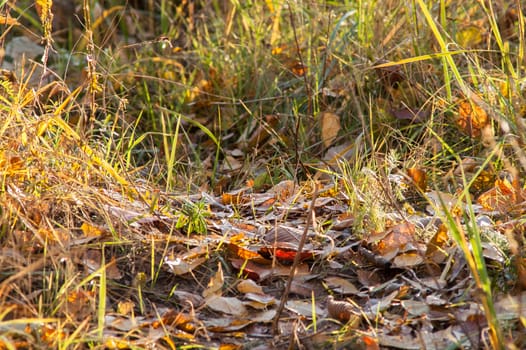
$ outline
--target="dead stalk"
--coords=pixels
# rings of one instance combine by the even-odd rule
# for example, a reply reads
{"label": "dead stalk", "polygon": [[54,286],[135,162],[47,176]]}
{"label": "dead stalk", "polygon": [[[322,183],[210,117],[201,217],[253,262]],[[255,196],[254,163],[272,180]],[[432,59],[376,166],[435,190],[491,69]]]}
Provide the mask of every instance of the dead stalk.
{"label": "dead stalk", "polygon": [[306,224],[300,241],[298,247],[287,281],[287,283],[274,319],[273,324],[273,334],[278,336],[279,332],[278,325],[279,327],[279,320],[282,313],[289,294],[296,270],[301,258],[304,245],[307,237],[308,231],[310,226],[313,221],[314,211],[314,207],[315,203],[318,193],[318,189],[316,183],[314,183],[314,190],[308,212]]}

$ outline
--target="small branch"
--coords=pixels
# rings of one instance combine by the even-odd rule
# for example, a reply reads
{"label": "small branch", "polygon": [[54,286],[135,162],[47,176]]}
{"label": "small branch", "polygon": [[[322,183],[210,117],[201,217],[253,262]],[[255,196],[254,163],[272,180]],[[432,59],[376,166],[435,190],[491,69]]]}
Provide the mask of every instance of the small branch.
{"label": "small branch", "polygon": [[273,323],[273,334],[278,336],[279,332],[278,325],[279,327],[279,320],[282,313],[289,294],[296,270],[299,264],[302,254],[303,248],[305,244],[309,228],[312,222],[314,214],[314,207],[315,203],[318,193],[318,189],[316,184],[313,180],[314,187],[314,191],[312,197],[311,203],[309,208],[308,213],[306,224],[300,241],[298,247],[289,275],[285,289],[280,301],[280,303],[275,317]]}

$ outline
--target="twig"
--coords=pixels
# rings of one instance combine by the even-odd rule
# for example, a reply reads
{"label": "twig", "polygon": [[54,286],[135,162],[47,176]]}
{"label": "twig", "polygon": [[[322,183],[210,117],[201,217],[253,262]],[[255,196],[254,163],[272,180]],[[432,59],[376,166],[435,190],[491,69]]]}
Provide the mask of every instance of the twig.
{"label": "twig", "polygon": [[299,264],[302,254],[303,248],[305,244],[309,228],[311,224],[314,213],[314,207],[316,199],[318,194],[318,190],[317,186],[314,181],[314,191],[312,197],[311,203],[309,208],[308,213],[306,224],[300,241],[298,247],[289,275],[285,289],[280,301],[280,303],[275,317],[273,323],[273,335],[279,335],[279,328],[278,330],[280,316],[283,311],[286,302],[288,297],[297,267]]}

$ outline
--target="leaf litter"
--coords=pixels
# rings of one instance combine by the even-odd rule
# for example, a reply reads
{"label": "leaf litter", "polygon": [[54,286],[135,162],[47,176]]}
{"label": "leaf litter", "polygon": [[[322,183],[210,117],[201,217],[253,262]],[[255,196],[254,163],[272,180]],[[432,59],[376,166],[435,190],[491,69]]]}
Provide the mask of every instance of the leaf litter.
{"label": "leaf litter", "polygon": [[[459,218],[473,208],[483,236],[483,255],[492,273],[504,275],[497,283],[523,286],[514,293],[494,294],[497,319],[524,325],[526,309],[526,264],[519,249],[525,227],[519,219],[524,213],[525,192],[516,173],[495,174],[471,158],[465,158],[445,176],[455,183],[467,179],[475,193],[469,207],[466,196],[455,191],[439,191],[423,169],[414,166],[386,176],[367,168],[360,169],[363,183],[334,172],[338,165],[363,152],[362,134],[348,144],[337,144],[343,128],[340,112],[323,111],[318,116],[327,166],[315,180],[300,182],[288,179],[266,189],[257,189],[251,184],[232,192],[203,190],[198,194],[185,196],[154,189],[121,176],[103,156],[82,143],[81,135],[60,119],[46,116],[25,126],[6,123],[2,130],[0,169],[3,179],[1,194],[3,245],[1,252],[2,347],[29,347],[35,342],[50,348],[82,331],[90,342],[102,341],[105,348],[204,346],[219,348],[284,348],[295,338],[297,347],[323,348],[346,347],[349,343],[365,349],[390,348],[409,349],[480,348],[487,342],[487,320],[462,252],[442,221],[447,211]],[[412,91],[409,76],[401,63],[380,61],[373,65],[386,94],[385,109],[390,116],[409,125],[426,122],[432,114],[412,96],[400,104]],[[485,109],[474,100],[458,98],[455,122],[459,130],[471,138],[483,137],[491,122]],[[264,147],[277,137],[279,115],[267,114],[236,142],[243,151]],[[221,172],[240,171],[245,153],[236,148],[228,153],[220,167]],[[213,84],[202,78],[187,96],[190,101],[204,104]],[[462,46],[475,45],[482,40],[478,25],[462,28],[457,39]],[[306,65],[284,54],[283,63],[296,77],[309,74]],[[331,98],[343,97],[348,88],[334,78],[322,91]],[[376,228],[374,218],[359,216],[360,210],[379,203],[384,210]],[[510,250],[517,259],[517,280],[511,280]],[[372,186],[377,198],[372,202],[364,194],[363,186]],[[294,279],[286,295],[284,285],[294,266]],[[276,312],[281,299],[286,301],[284,313]],[[508,29],[510,13],[506,12],[502,25]],[[314,187],[318,187],[319,195],[310,206]],[[304,232],[308,240],[300,251],[299,244]],[[61,146],[62,157],[56,157],[55,143]],[[277,321],[278,332],[273,334],[271,325]],[[11,76],[4,85],[17,85]],[[31,116],[28,101],[21,105]],[[6,23],[18,24],[6,16]]]}
{"label": "leaf litter", "polygon": [[[476,296],[466,297],[466,293],[475,293],[460,251],[433,210],[409,215],[394,214],[383,231],[367,233],[360,239],[351,233],[356,222],[342,184],[285,181],[260,194],[249,189],[220,195],[204,194],[191,197],[176,197],[161,193],[158,204],[162,214],[134,200],[140,193],[124,196],[116,189],[98,193],[97,197],[106,196],[107,204],[120,197],[108,212],[108,220],[79,221],[78,237],[70,241],[61,241],[54,231],[25,238],[31,240],[31,261],[38,261],[39,246],[58,258],[66,245],[77,252],[74,258],[63,258],[66,265],[81,264],[86,280],[96,280],[104,270],[107,281],[119,282],[113,287],[108,283],[109,309],[115,310],[105,315],[105,343],[107,347],[138,346],[165,341],[217,344],[229,338],[232,343],[240,345],[265,339],[277,346],[296,331],[322,347],[344,323],[351,329],[360,331],[359,341],[403,349],[421,348],[442,349],[453,345],[472,346],[483,340],[483,330],[486,326]],[[508,205],[520,204],[522,192],[505,178],[478,198],[483,204],[478,217],[487,221],[488,232],[498,236],[505,244],[509,244],[491,217],[509,209],[485,198],[501,198]],[[77,322],[89,319],[97,299],[96,289],[82,285],[64,295],[64,303],[55,316],[75,315]],[[280,334],[276,339],[270,331],[270,325],[276,316],[277,301],[282,297],[284,279],[289,276],[291,263],[299,253],[300,259],[285,310],[279,321]],[[502,320],[517,320],[524,317],[524,293],[517,296],[498,296],[496,309]],[[188,232],[188,226],[177,226],[180,216],[189,214],[178,210],[189,203],[199,204],[206,213],[202,218],[207,232]],[[111,234],[118,234],[124,246],[142,249],[129,241],[133,237],[143,242],[144,251],[152,254],[121,252],[103,243],[111,241]],[[23,208],[33,199],[20,188],[3,193],[5,203]],[[485,256],[489,263],[503,264],[502,244],[488,241],[485,246]],[[302,251],[298,251],[298,243],[308,215],[313,215],[315,224],[307,229],[307,242]],[[4,297],[13,292],[16,275],[1,284]],[[321,185],[320,197],[309,210],[310,188]],[[7,266],[13,265],[6,250],[3,260]],[[34,217],[28,227],[44,226]],[[407,183],[422,191],[424,186],[416,181]],[[314,321],[320,334],[308,330]],[[79,202],[69,200],[71,208]],[[436,193],[428,191],[431,199]],[[448,201],[457,201],[454,195]]]}

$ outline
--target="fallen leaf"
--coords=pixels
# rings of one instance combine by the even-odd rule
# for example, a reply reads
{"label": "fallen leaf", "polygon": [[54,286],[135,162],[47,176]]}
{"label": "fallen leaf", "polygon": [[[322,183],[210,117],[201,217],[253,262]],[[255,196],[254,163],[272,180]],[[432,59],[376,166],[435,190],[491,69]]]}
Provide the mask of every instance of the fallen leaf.
{"label": "fallen leaf", "polygon": [[406,253],[400,254],[395,257],[392,262],[394,267],[405,268],[409,267],[413,267],[423,263],[424,260],[423,255],[415,252],[408,252]]}
{"label": "fallen leaf", "polygon": [[462,100],[459,104],[457,117],[456,122],[460,129],[466,134],[471,137],[477,137],[481,135],[481,130],[489,124],[489,120],[488,116],[484,110],[472,101],[466,100]]}
{"label": "fallen leaf", "polygon": [[218,265],[218,270],[210,280],[208,284],[206,289],[203,292],[203,296],[204,298],[208,298],[211,296],[220,296],[221,294],[221,290],[223,286],[224,282],[223,271],[222,272],[221,262],[219,262]]}
{"label": "fallen leaf", "polygon": [[432,238],[427,245],[426,253],[425,254],[427,258],[436,263],[442,263],[447,257],[447,252],[443,251],[449,238],[448,236],[447,225],[441,224]]}
{"label": "fallen leaf", "polygon": [[427,189],[427,181],[426,172],[423,170],[419,168],[410,168],[406,169],[407,174],[411,179],[416,186],[421,192],[425,192]]}
{"label": "fallen leaf", "polygon": [[476,46],[481,43],[483,39],[482,35],[483,29],[475,25],[469,25],[459,30],[456,34],[456,39],[457,43],[460,47],[467,48],[472,48]]}
{"label": "fallen leaf", "polygon": [[350,282],[346,279],[339,277],[335,276],[331,276],[324,279],[325,283],[326,282],[330,289],[337,293],[345,295],[354,294],[358,294],[359,292],[357,288]]}
{"label": "fallen leaf", "polygon": [[262,287],[252,280],[248,279],[250,280],[242,280],[236,287],[238,291],[244,294],[250,293],[263,294],[263,290]]}
{"label": "fallen leaf", "polygon": [[331,112],[322,112],[319,116],[320,121],[321,125],[321,139],[325,147],[327,148],[332,145],[341,129],[340,117],[336,114]]}
{"label": "fallen leaf", "polygon": [[238,316],[242,316],[247,314],[247,310],[243,302],[236,298],[232,297],[225,297],[214,295],[212,295],[206,300],[205,305],[215,311],[225,313],[231,315]]}
{"label": "fallen leaf", "polygon": [[313,310],[312,300],[288,300],[285,305],[287,309],[305,317],[309,318],[313,318],[313,312],[315,312],[317,318],[322,318],[326,315],[325,311],[315,305],[315,309]]}

